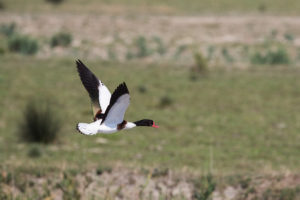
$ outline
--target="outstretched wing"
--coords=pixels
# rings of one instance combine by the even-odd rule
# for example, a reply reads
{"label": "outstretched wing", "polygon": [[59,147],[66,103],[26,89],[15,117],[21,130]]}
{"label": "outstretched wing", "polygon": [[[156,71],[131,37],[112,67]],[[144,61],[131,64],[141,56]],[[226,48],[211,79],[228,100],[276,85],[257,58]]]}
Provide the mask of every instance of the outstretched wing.
{"label": "outstretched wing", "polygon": [[81,80],[84,86],[88,92],[91,99],[93,112],[94,118],[97,114],[101,113],[104,113],[106,110],[109,104],[111,96],[111,94],[108,89],[91,71],[79,60],[76,61],[77,67],[77,69]]}
{"label": "outstretched wing", "polygon": [[108,106],[106,111],[104,114],[103,120],[102,120],[101,124],[104,123],[110,125],[116,125],[121,123],[122,121],[123,123],[125,113],[130,103],[130,97],[128,89],[124,81],[123,83],[119,85],[113,93],[111,97],[109,106]]}
{"label": "outstretched wing", "polygon": [[99,94],[99,100],[102,111],[102,113],[106,113],[105,112],[110,102],[111,96],[111,94],[107,87],[99,80],[99,88],[98,86]]}

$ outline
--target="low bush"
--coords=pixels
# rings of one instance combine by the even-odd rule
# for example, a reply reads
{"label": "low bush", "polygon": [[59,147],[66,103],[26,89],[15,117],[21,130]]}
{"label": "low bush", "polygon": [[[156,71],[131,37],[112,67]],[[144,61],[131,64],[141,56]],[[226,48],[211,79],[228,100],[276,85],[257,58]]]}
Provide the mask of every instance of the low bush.
{"label": "low bush", "polygon": [[234,60],[232,56],[230,54],[226,47],[222,48],[222,54],[226,61],[230,63],[234,62]]}
{"label": "low bush", "polygon": [[154,178],[158,177],[167,176],[169,172],[169,169],[168,168],[164,168],[160,169],[161,168],[155,168],[152,172],[151,177]]}
{"label": "low bush", "polygon": [[198,52],[194,54],[194,59],[195,63],[192,69],[193,71],[194,72],[202,74],[207,72],[208,70],[208,66],[207,61],[202,54],[203,53]]}
{"label": "low bush", "polygon": [[287,41],[293,42],[294,40],[294,36],[290,33],[286,33],[285,32],[284,37]]}
{"label": "low bush", "polygon": [[173,104],[173,99],[171,97],[167,96],[164,96],[160,98],[159,107],[164,108],[169,106]]}
{"label": "low bush", "polygon": [[5,3],[4,5],[3,1],[0,1],[0,10],[4,10],[5,8]]}
{"label": "low bush", "polygon": [[263,192],[262,199],[267,200],[271,200],[275,199],[282,200],[297,200],[300,194],[300,187],[297,187],[293,188],[288,188],[276,189],[272,189],[270,188]]}
{"label": "low bush", "polygon": [[114,46],[113,45],[109,45],[107,51],[108,59],[112,61],[114,61],[118,59],[117,56],[117,52]]}
{"label": "low bush", "polygon": [[210,60],[213,58],[215,50],[215,46],[209,46],[207,49],[207,59]]}
{"label": "low bush", "polygon": [[32,158],[36,158],[40,157],[42,153],[40,148],[36,146],[32,147],[28,152],[28,156]]}
{"label": "low bush", "polygon": [[188,49],[188,46],[184,44],[180,45],[176,48],[176,50],[174,55],[174,59],[177,59],[182,53]]}
{"label": "low bush", "polygon": [[35,54],[38,50],[38,44],[37,40],[25,35],[14,34],[14,35],[9,38],[8,43],[8,48],[11,52],[15,52],[20,53],[26,55],[31,55]]}
{"label": "low bush", "polygon": [[160,55],[164,55],[167,51],[165,46],[161,39],[159,38],[161,37],[157,37],[157,36],[153,38],[154,43],[155,42],[157,46],[156,50]]}
{"label": "low bush", "polygon": [[147,88],[143,85],[139,85],[141,86],[138,86],[138,91],[141,93],[146,93],[147,92]]}
{"label": "low bush", "polygon": [[0,55],[6,54],[5,53],[5,49],[4,48],[0,46]]}
{"label": "low bush", "polygon": [[214,180],[213,179],[212,175],[208,175],[203,177],[199,180],[194,180],[194,186],[195,188],[193,194],[193,199],[198,200],[209,200],[211,195],[214,191],[216,187],[216,184]]}
{"label": "low bush", "polygon": [[58,140],[58,132],[60,131],[61,125],[57,115],[49,104],[43,103],[39,103],[38,104],[36,100],[32,100],[28,102],[28,103],[23,113],[23,119],[19,125],[19,130],[20,138],[24,141],[29,142],[42,143],[46,144],[53,143]]}
{"label": "low bush", "polygon": [[267,9],[266,4],[262,3],[260,5],[259,3],[258,10],[262,13],[264,13]]}
{"label": "low bush", "polygon": [[0,27],[0,33],[8,37],[12,36],[15,32],[16,28],[16,24],[14,23],[11,23],[7,24],[2,24]]}
{"label": "low bush", "polygon": [[147,41],[145,37],[141,36],[140,36],[136,39],[135,44],[135,45],[137,49],[137,55],[135,55],[139,58],[142,58],[147,56],[149,55],[149,51],[147,45]]}
{"label": "low bush", "polygon": [[79,183],[74,176],[75,175],[67,174],[69,173],[64,173],[63,179],[61,182],[57,183],[56,187],[62,190],[63,194],[63,199],[68,200],[78,200],[82,199],[79,190],[77,189],[79,185]]}
{"label": "low bush", "polygon": [[274,65],[283,64],[287,64],[291,61],[290,60],[287,50],[284,47],[280,46],[278,46],[274,48],[267,48],[265,52],[257,51],[251,56],[251,62],[254,64],[267,64]]}
{"label": "low bush", "polygon": [[70,45],[72,41],[72,35],[68,33],[64,32],[59,32],[61,33],[56,33],[56,34],[52,36],[50,43],[51,47],[62,46],[62,47],[66,47]]}
{"label": "low bush", "polygon": [[129,60],[133,59],[134,57],[134,55],[130,49],[128,49],[126,53],[126,59]]}
{"label": "low bush", "polygon": [[111,173],[112,172],[112,168],[107,166],[99,166],[96,170],[96,174],[98,175],[102,175],[104,172]]}
{"label": "low bush", "polygon": [[47,0],[45,1],[53,4],[59,4],[63,2],[65,0]]}

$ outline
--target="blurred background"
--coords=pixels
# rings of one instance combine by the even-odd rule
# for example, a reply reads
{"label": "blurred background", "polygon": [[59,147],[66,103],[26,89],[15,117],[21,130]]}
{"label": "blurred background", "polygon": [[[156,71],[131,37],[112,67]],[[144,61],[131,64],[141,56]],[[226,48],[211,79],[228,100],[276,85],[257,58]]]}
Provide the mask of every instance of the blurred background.
{"label": "blurred background", "polygon": [[[294,200],[300,197],[300,21],[300,1],[294,0],[187,0],[123,0],[0,0],[0,199],[215,199],[285,199]],[[145,118],[153,119],[161,128],[138,128],[109,135],[83,136],[75,130],[77,122],[91,122],[93,117],[88,95],[81,83],[75,67],[75,59],[80,59],[113,91],[119,83],[126,81],[131,95],[131,104],[126,113],[126,120],[133,121]]]}

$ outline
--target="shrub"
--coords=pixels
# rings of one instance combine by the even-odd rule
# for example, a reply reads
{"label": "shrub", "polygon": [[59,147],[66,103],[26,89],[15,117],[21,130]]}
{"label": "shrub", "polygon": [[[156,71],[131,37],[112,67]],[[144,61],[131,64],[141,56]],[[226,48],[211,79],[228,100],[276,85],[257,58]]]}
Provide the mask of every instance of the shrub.
{"label": "shrub", "polygon": [[210,60],[213,58],[213,55],[215,51],[215,47],[213,46],[209,46],[207,49],[207,59]]}
{"label": "shrub", "polygon": [[70,45],[72,41],[72,38],[71,34],[63,32],[59,32],[61,33],[56,33],[56,34],[52,36],[50,43],[51,47],[61,46],[66,47]]}
{"label": "shrub", "polygon": [[133,59],[134,57],[134,55],[129,49],[126,54],[126,59],[129,60]]}
{"label": "shrub", "polygon": [[222,54],[226,61],[230,63],[231,63],[235,60],[233,58],[229,53],[227,49],[228,48],[223,47],[225,48],[222,48]]}
{"label": "shrub", "polygon": [[267,8],[265,4],[263,3],[262,3],[258,6],[258,10],[262,13],[264,13],[265,12]]}
{"label": "shrub", "polygon": [[284,37],[286,40],[291,42],[294,41],[294,36],[293,35],[289,33],[285,33],[284,36]]}
{"label": "shrub", "polygon": [[11,184],[12,180],[13,182],[13,177],[11,172],[8,172],[2,171],[0,175],[0,184],[3,183],[7,184]]}
{"label": "shrub", "polygon": [[262,199],[269,200],[273,199],[284,200],[290,200],[299,199],[296,197],[300,195],[300,188],[298,187],[294,187],[296,188],[291,188],[273,189],[269,188],[263,192]]}
{"label": "shrub", "polygon": [[270,64],[288,64],[290,61],[287,51],[285,48],[279,47],[281,48],[278,48],[274,51],[269,51],[269,53],[267,55],[268,60]]}
{"label": "shrub", "polygon": [[297,188],[283,188],[280,192],[279,196],[279,200],[291,200],[296,199],[297,195],[299,197],[298,195],[300,195],[300,188],[298,187],[299,188],[295,187]]}
{"label": "shrub", "polygon": [[42,153],[39,147],[35,146],[31,148],[28,152],[28,156],[32,158],[36,158],[41,156]]}
{"label": "shrub", "polygon": [[96,169],[96,173],[97,175],[101,175],[105,172],[110,173],[112,172],[112,168],[107,166],[102,167],[104,166],[100,166]]}
{"label": "shrub", "polygon": [[252,64],[266,64],[267,62],[265,56],[261,54],[263,53],[260,52],[256,52],[253,54],[252,55],[250,59]]}
{"label": "shrub", "polygon": [[176,59],[189,47],[187,45],[183,44],[178,46],[174,55],[175,60]]}
{"label": "shrub", "polygon": [[0,10],[4,10],[5,8],[5,3],[4,5],[3,1],[0,1]]}
{"label": "shrub", "polygon": [[78,189],[79,185],[79,183],[74,175],[69,175],[71,174],[64,173],[64,175],[63,180],[62,180],[58,183],[57,183],[56,187],[60,189],[63,193],[63,199],[68,200],[77,200],[81,199],[81,195]]}
{"label": "shrub", "polygon": [[206,76],[208,72],[208,68],[207,59],[199,52],[194,54],[194,64],[191,69],[190,77],[189,77],[191,81],[195,81],[199,79],[198,78]]}
{"label": "shrub", "polygon": [[151,176],[153,178],[158,177],[167,176],[169,172],[169,169],[168,168],[164,168],[160,169],[159,168],[155,168],[152,173]]}
{"label": "shrub", "polygon": [[107,50],[108,59],[111,60],[117,60],[117,57],[115,47],[113,45],[109,45],[108,49]]}
{"label": "shrub", "polygon": [[148,50],[146,38],[142,36],[140,36],[136,39],[135,44],[137,48],[137,57],[141,58],[145,57],[149,55],[149,51]]}
{"label": "shrub", "polygon": [[[3,24],[0,26],[0,30],[1,34],[2,34],[8,37],[12,36],[15,32],[16,26],[16,24],[15,23],[12,23],[8,24]],[[1,6],[1,2],[0,4]]]}
{"label": "shrub", "polygon": [[172,103],[173,105],[173,99],[168,96],[165,96],[161,97],[159,105],[159,107],[163,108],[171,105]]}
{"label": "shrub", "polygon": [[196,53],[194,55],[195,64],[193,68],[192,68],[194,72],[203,73],[207,72],[208,70],[207,60],[204,57],[200,52]]}
{"label": "shrub", "polygon": [[143,85],[139,85],[141,86],[138,86],[138,91],[141,93],[146,93],[147,92],[147,88]]}
{"label": "shrub", "polygon": [[251,57],[251,62],[254,64],[269,64],[273,65],[282,64],[288,64],[290,61],[290,59],[286,49],[284,47],[280,46],[273,48],[268,48],[265,53],[261,52],[255,52]]}
{"label": "shrub", "polygon": [[251,179],[249,178],[244,178],[239,181],[239,182],[242,189],[247,189],[249,186],[251,182]]}
{"label": "shrub", "polygon": [[21,53],[27,55],[31,55],[35,54],[38,50],[38,44],[37,40],[33,39],[26,35],[21,35],[15,34],[9,38],[8,43],[8,47],[10,51],[15,52]]}
{"label": "shrub", "polygon": [[274,28],[271,32],[271,39],[275,39],[277,37],[278,33],[279,32],[275,29]]}
{"label": "shrub", "polygon": [[5,53],[5,49],[4,48],[0,46],[0,55],[6,54]]}
{"label": "shrub", "polygon": [[54,4],[59,4],[63,2],[65,0],[45,0],[48,2]]}
{"label": "shrub", "polygon": [[160,55],[164,55],[166,53],[166,49],[162,41],[159,37],[155,36],[157,37],[154,37],[153,39],[157,46],[157,51]]}
{"label": "shrub", "polygon": [[28,103],[23,113],[23,119],[19,125],[19,130],[20,136],[23,141],[29,142],[42,143],[47,144],[55,142],[57,139],[58,135],[57,135],[61,127],[61,124],[56,114],[51,106],[47,103],[41,103],[41,100],[38,105],[37,101],[32,100],[28,102]]}
{"label": "shrub", "polygon": [[212,175],[208,175],[204,177],[203,177],[199,180],[195,180],[194,183],[194,189],[195,187],[193,194],[193,199],[200,200],[208,200],[211,195],[214,191],[216,187],[216,184],[214,180],[213,179]]}

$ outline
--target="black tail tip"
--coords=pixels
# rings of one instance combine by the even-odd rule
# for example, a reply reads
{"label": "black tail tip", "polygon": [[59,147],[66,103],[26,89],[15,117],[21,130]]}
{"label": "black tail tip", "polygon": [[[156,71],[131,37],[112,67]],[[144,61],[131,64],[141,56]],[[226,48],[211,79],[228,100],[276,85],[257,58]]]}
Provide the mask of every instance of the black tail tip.
{"label": "black tail tip", "polygon": [[79,129],[79,122],[76,126],[76,130],[81,134],[83,134]]}

